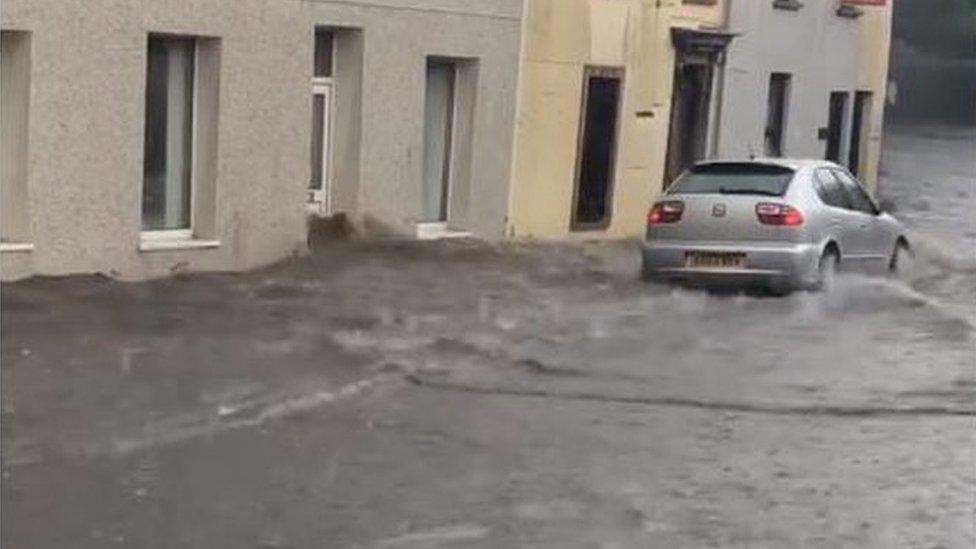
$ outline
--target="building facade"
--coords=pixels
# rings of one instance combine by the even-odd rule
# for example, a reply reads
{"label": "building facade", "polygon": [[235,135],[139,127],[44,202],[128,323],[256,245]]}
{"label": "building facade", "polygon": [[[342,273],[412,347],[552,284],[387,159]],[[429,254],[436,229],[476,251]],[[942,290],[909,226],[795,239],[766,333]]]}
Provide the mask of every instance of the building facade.
{"label": "building facade", "polygon": [[865,137],[861,141],[859,177],[869,188],[876,192],[878,188],[878,184],[884,128],[892,34],[893,12],[893,0],[863,0],[856,5],[862,13],[859,49],[858,90],[870,93],[869,113],[865,118]]}
{"label": "building facade", "polygon": [[828,157],[849,166],[871,185],[877,178],[891,22],[890,1],[873,0],[524,0],[379,0],[167,0],[62,2],[58,0],[6,0],[0,8],[2,71],[0,276],[8,280],[36,274],[105,273],[122,279],[145,279],[180,271],[243,270],[306,252],[309,218],[343,214],[363,229],[414,238],[467,235],[483,238],[583,239],[635,237],[644,233],[647,207],[686,167],[702,158],[764,156]]}
{"label": "building facade", "polygon": [[877,175],[884,104],[884,80],[887,70],[888,46],[886,26],[890,29],[890,7],[874,0],[848,1],[826,0],[732,2],[729,15],[729,29],[738,36],[728,50],[725,69],[721,124],[716,152],[722,158],[775,157],[779,156],[825,158],[842,164],[873,185]]}
{"label": "building facade", "polygon": [[665,169],[672,112],[672,89],[682,82],[674,76],[684,57],[672,29],[685,29],[689,35],[723,26],[726,3],[714,0],[529,0],[526,4],[519,105],[507,233],[513,238],[568,239],[616,238],[640,235],[644,229],[647,206],[660,189]]}
{"label": "building facade", "polygon": [[306,250],[306,216],[346,213],[357,223],[408,236],[462,232],[485,238],[503,237],[518,71],[522,0],[237,0],[231,3],[208,0],[116,1],[5,0],[0,11],[2,34],[2,246],[0,272],[5,280],[36,274],[103,273],[125,279],[151,278],[182,270],[240,270],[270,263]]}

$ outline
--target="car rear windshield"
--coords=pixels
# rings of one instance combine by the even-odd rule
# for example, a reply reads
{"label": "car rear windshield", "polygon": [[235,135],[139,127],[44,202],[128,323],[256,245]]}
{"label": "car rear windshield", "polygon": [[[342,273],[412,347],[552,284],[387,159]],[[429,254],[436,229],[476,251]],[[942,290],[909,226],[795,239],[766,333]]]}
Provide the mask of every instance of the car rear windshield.
{"label": "car rear windshield", "polygon": [[741,194],[746,195],[781,196],[785,194],[794,175],[794,171],[786,167],[766,164],[746,163],[714,163],[695,166],[679,178],[669,189],[669,194]]}

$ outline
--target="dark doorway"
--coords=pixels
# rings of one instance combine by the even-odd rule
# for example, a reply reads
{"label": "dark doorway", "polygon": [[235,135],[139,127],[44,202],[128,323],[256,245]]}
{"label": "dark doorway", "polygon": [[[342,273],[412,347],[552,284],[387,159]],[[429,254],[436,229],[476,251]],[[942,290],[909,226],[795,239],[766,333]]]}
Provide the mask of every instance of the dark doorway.
{"label": "dark doorway", "polygon": [[770,77],[767,104],[767,117],[765,131],[765,154],[770,157],[783,157],[783,144],[787,111],[788,99],[791,81],[791,75],[786,73],[772,73]]}
{"label": "dark doorway", "polygon": [[577,175],[572,223],[572,229],[591,229],[604,228],[610,224],[611,200],[615,166],[619,105],[623,71],[618,69],[600,68],[588,68],[584,75],[582,118],[577,159]]}
{"label": "dark doorway", "polygon": [[848,92],[833,92],[830,94],[828,123],[826,139],[827,138],[825,158],[830,161],[841,163],[843,131],[844,120],[846,116],[848,97]]}
{"label": "dark doorway", "polygon": [[713,65],[708,63],[682,63],[675,69],[670,126],[665,173],[664,188],[668,187],[683,171],[696,162],[705,158],[707,152],[709,115],[710,111],[713,74]]}
{"label": "dark doorway", "polygon": [[870,107],[873,93],[864,91],[858,91],[855,95],[852,117],[851,136],[848,166],[849,170],[856,176],[860,176],[862,139],[867,129],[866,125],[870,118]]}

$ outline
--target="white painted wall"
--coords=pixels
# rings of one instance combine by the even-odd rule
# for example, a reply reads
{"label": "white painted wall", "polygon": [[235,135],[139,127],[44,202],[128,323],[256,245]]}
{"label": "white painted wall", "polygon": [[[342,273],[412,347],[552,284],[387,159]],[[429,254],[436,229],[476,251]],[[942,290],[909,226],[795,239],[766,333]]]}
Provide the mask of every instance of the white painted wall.
{"label": "white painted wall", "polygon": [[726,59],[721,126],[719,130],[718,156],[726,158],[744,158],[752,153],[763,156],[769,76],[772,72],[792,73],[791,93],[788,102],[784,148],[784,156],[824,158],[826,141],[817,139],[818,128],[827,126],[830,91],[847,91],[852,93],[849,105],[849,113],[858,79],[859,41],[859,20],[836,16],[837,1],[831,0],[803,0],[803,7],[797,11],[774,9],[771,0],[741,0],[730,3],[730,31],[739,34],[730,45]]}

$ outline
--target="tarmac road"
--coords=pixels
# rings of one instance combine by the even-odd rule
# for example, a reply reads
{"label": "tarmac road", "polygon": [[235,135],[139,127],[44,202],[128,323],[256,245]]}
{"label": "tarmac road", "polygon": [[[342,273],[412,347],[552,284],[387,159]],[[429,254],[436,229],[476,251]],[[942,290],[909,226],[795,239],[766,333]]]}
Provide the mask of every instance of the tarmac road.
{"label": "tarmac road", "polygon": [[474,242],[433,245],[359,244],[331,248],[305,260],[252,275],[212,275],[128,285],[95,278],[31,281],[5,286],[3,294],[3,547],[603,547],[972,547],[976,485],[974,331],[970,321],[897,280],[844,277],[835,295],[797,294],[783,299],[712,295],[638,283],[636,253],[625,245],[493,248]]}

